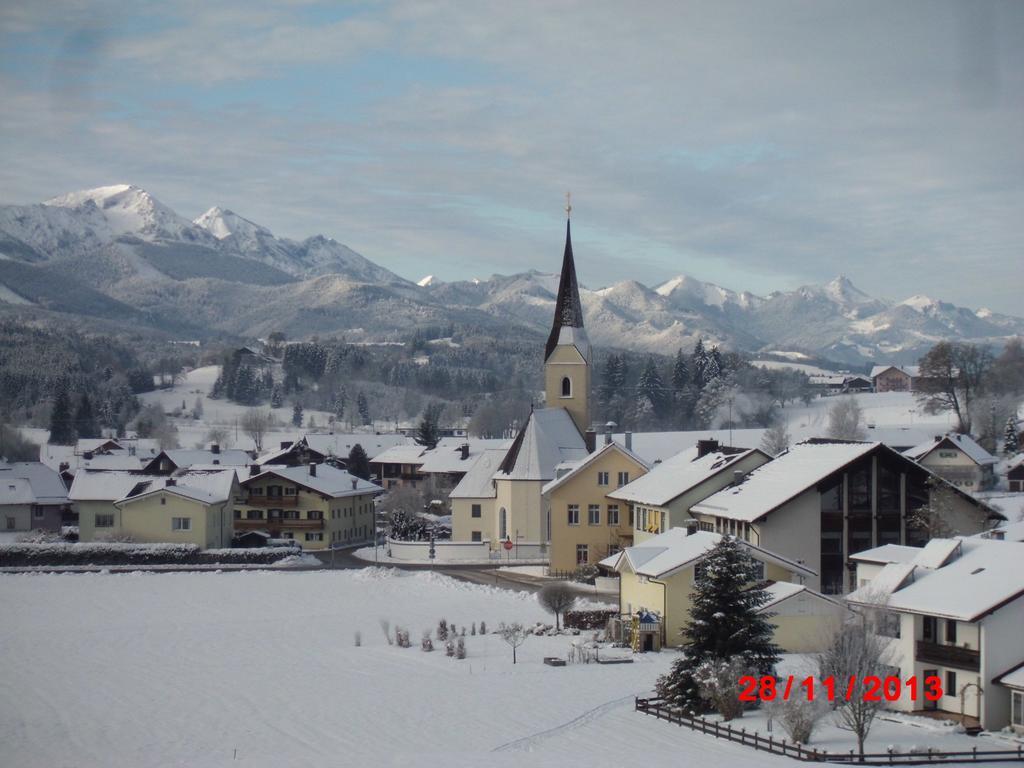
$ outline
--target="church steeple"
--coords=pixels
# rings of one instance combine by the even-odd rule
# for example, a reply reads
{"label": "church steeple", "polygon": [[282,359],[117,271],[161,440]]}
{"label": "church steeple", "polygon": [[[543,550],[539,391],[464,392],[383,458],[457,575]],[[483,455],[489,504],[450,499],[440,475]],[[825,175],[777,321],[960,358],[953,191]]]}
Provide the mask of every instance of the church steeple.
{"label": "church steeple", "polygon": [[545,397],[547,408],[564,408],[569,414],[582,435],[589,427],[589,401],[591,348],[584,329],[584,321],[576,274],[571,240],[570,203],[567,195],[567,218],[565,246],[552,326],[545,348]]}
{"label": "church steeple", "polygon": [[579,295],[571,239],[571,221],[568,215],[571,211],[571,204],[567,204],[567,222],[565,246],[561,273],[552,327],[545,349],[545,361],[549,358],[552,352],[559,342],[562,328],[583,328],[583,314]]}

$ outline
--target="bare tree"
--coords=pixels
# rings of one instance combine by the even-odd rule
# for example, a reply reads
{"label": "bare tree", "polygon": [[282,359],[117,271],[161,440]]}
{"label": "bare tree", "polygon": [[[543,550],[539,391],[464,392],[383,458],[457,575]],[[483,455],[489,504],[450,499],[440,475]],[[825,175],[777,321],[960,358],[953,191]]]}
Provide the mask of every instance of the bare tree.
{"label": "bare tree", "polygon": [[241,421],[241,425],[245,433],[253,440],[257,453],[262,452],[263,446],[263,438],[271,423],[271,413],[267,410],[256,408],[250,408],[244,414]]}
{"label": "bare tree", "polygon": [[821,698],[809,699],[799,694],[786,699],[779,697],[772,701],[764,703],[764,708],[769,717],[780,722],[786,733],[792,741],[805,745],[809,743],[814,730],[817,724],[828,711],[828,706]]}
{"label": "bare tree", "polygon": [[974,400],[984,389],[993,361],[991,353],[986,347],[964,342],[949,342],[943,341],[935,345],[919,362],[919,378],[915,386],[915,396],[929,414],[951,409],[956,414],[959,424],[959,432],[970,433],[972,425],[972,405]]}
{"label": "bare tree", "polygon": [[861,408],[856,399],[852,397],[845,397],[838,400],[828,411],[829,419],[827,433],[829,437],[844,440],[863,440],[866,436],[861,424],[863,416]]}
{"label": "bare tree", "polygon": [[773,458],[789,448],[791,438],[785,423],[779,422],[766,430],[762,437],[760,448]]}
{"label": "bare tree", "polygon": [[220,426],[213,426],[207,432],[205,438],[206,445],[215,444],[223,448],[231,446],[231,432],[226,427]]}
{"label": "bare tree", "polygon": [[517,658],[516,649],[524,643],[528,635],[521,623],[514,623],[506,626],[503,622],[498,629],[498,633],[503,640],[512,647],[513,653],[513,663],[517,664]]}
{"label": "bare tree", "polygon": [[958,534],[949,521],[954,519],[957,499],[955,491],[944,481],[931,475],[926,482],[928,490],[928,503],[907,513],[907,527],[919,533],[925,542],[935,538],[945,538]]}
{"label": "bare tree", "polygon": [[827,647],[818,655],[819,671],[822,678],[832,677],[835,682],[836,718],[838,727],[853,732],[857,740],[859,753],[863,758],[865,742],[877,714],[884,707],[884,697],[878,697],[878,701],[866,696],[866,679],[870,676],[885,678],[892,660],[888,648],[888,641],[876,633],[877,618],[875,614],[883,608],[880,604],[878,609],[868,609],[851,621],[838,625]]}
{"label": "bare tree", "polygon": [[556,619],[556,630],[560,630],[560,616],[575,603],[576,595],[572,589],[566,582],[557,581],[545,585],[537,594],[538,603],[549,612],[554,614]]}

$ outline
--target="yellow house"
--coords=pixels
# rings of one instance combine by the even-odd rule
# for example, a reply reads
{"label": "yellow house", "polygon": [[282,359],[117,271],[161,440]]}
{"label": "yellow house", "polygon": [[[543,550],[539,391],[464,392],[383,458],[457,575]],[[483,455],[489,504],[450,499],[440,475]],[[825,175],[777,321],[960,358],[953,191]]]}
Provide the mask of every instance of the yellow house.
{"label": "yellow house", "polygon": [[[620,612],[623,617],[633,617],[640,612],[656,615],[658,619],[657,637],[649,638],[648,650],[663,645],[682,645],[681,628],[689,621],[695,577],[702,561],[722,538],[719,533],[673,528],[604,560],[601,565],[614,569],[620,576]],[[801,652],[815,649],[826,636],[829,628],[846,610],[839,602],[808,589],[802,582],[816,574],[807,567],[745,542],[740,542],[761,566],[761,576],[769,592],[769,602],[760,610],[774,615],[771,621],[777,626],[773,640],[786,652]]]}
{"label": "yellow house", "polygon": [[690,508],[720,490],[732,484],[754,469],[770,461],[771,457],[759,449],[744,449],[722,446],[715,440],[700,440],[695,447],[683,451],[654,466],[651,471],[608,493],[609,498],[629,505],[634,529],[633,537],[636,544],[675,527],[684,527],[691,522]]}
{"label": "yellow house", "polygon": [[449,495],[452,517],[452,540],[459,542],[495,542],[498,538],[497,518],[495,513],[496,491],[496,483],[492,478],[506,455],[507,449],[485,449]]}
{"label": "yellow house", "polygon": [[292,467],[269,465],[251,467],[252,474],[241,482],[241,494],[234,507],[234,528],[236,532],[255,530],[266,531],[276,538],[294,539],[308,549],[325,549],[370,542],[374,537],[375,520],[373,498],[382,491],[379,486],[327,464],[311,463],[307,466]]}
{"label": "yellow house", "polygon": [[543,495],[550,527],[550,569],[568,571],[585,564],[594,564],[632,543],[632,527],[627,505],[608,497],[610,490],[620,487],[647,472],[647,463],[617,443],[609,442],[544,486]]}
{"label": "yellow house", "polygon": [[232,535],[232,513],[233,499],[238,487],[235,472],[221,472],[221,488],[203,488],[179,483],[179,478],[167,477],[161,481],[144,481],[126,497],[115,502],[114,506],[118,511],[117,527],[120,534],[138,542],[195,544],[204,549],[230,547]]}

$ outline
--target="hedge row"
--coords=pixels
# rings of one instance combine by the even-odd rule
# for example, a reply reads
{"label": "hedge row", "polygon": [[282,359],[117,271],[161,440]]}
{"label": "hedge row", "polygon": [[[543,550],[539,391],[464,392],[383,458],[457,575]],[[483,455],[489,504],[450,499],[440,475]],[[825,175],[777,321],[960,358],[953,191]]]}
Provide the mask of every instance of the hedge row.
{"label": "hedge row", "polygon": [[567,628],[585,630],[602,630],[606,627],[608,620],[616,616],[618,611],[610,610],[579,610],[567,611],[564,615],[563,625]]}
{"label": "hedge row", "polygon": [[84,543],[17,543],[0,545],[0,567],[61,566],[84,565],[116,566],[121,565],[176,565],[237,564],[269,564],[297,553],[297,547],[270,547],[250,549],[224,549],[204,550],[193,544]]}

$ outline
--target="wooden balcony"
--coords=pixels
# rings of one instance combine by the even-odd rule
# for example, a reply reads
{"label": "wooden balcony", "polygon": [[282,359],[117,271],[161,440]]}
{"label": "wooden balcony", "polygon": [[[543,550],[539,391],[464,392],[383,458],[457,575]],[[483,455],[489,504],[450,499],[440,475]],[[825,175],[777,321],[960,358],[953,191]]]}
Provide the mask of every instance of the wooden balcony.
{"label": "wooden balcony", "polygon": [[237,531],[264,530],[274,533],[284,530],[307,531],[319,531],[324,529],[324,521],[303,519],[299,520],[291,520],[279,518],[271,518],[269,519],[234,519],[234,529]]}
{"label": "wooden balcony", "polygon": [[921,663],[932,663],[943,666],[947,666],[976,672],[980,670],[980,651],[968,649],[953,645],[945,645],[924,641],[916,641],[916,660]]}
{"label": "wooden balcony", "polygon": [[263,496],[250,494],[245,499],[243,503],[251,506],[271,508],[294,508],[297,504],[297,495],[281,496]]}

